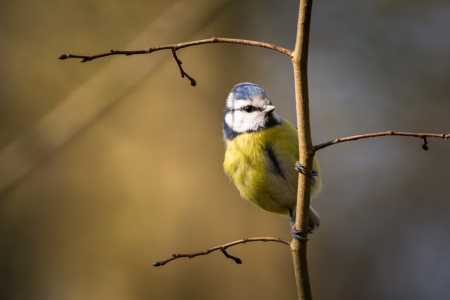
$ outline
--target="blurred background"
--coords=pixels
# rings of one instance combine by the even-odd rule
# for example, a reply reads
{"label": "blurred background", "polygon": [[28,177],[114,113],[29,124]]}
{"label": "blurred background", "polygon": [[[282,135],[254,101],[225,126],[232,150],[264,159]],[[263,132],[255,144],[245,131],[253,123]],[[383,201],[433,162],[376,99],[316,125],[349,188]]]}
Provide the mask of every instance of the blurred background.
{"label": "blurred background", "polygon": [[[136,49],[218,36],[258,40],[293,49],[299,1],[163,0],[105,0],[29,1],[0,1],[0,193],[0,299],[296,299],[296,289],[289,247],[274,243],[251,243],[230,248],[229,253],[244,260],[240,266],[218,253],[192,259],[181,259],[155,269],[151,263],[169,258],[173,253],[195,252],[246,237],[270,236],[290,239],[288,219],[262,210],[243,200],[221,168],[224,154],[221,123],[226,96],[237,82],[255,82],[265,89],[281,116],[295,123],[294,83],[290,58],[266,49],[224,44],[205,45],[183,49],[177,52],[186,72],[197,80],[197,87],[190,87],[188,79],[182,79],[169,50],[146,55],[109,57],[81,64],[76,59],[61,61],[56,58],[63,53],[91,55],[113,50]],[[309,241],[310,278],[315,299],[447,299],[450,292],[450,144],[444,140],[429,138],[429,151],[422,150],[420,138],[382,137],[335,145],[317,152],[323,173],[324,190],[313,204],[322,217],[322,224]],[[450,133],[450,5],[449,1],[323,0],[314,2],[311,30],[309,72],[313,143],[317,144],[341,137],[392,130],[396,131]]]}

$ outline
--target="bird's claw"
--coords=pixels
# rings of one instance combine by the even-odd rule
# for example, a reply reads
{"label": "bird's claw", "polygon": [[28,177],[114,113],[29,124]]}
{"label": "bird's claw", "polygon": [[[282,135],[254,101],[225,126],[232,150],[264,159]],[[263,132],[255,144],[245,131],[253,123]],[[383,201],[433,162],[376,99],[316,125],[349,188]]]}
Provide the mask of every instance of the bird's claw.
{"label": "bird's claw", "polygon": [[312,177],[318,176],[318,172],[314,170],[309,171],[301,164],[297,161],[295,165],[295,170],[303,174],[304,175]]}
{"label": "bird's claw", "polygon": [[[294,224],[291,224],[290,230],[293,238],[298,240],[301,241],[308,241],[309,239],[302,237],[301,233],[302,233],[301,231],[296,229]],[[309,227],[308,232],[311,233],[312,233],[312,231]]]}

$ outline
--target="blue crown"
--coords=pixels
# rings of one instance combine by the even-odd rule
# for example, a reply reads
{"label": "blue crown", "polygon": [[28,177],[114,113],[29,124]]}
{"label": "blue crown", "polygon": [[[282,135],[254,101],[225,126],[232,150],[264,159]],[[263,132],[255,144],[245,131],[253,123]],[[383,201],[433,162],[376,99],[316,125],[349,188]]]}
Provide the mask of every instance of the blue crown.
{"label": "blue crown", "polygon": [[253,98],[260,98],[264,99],[268,98],[268,97],[265,91],[258,86],[258,85],[250,83],[241,83],[234,86],[230,93],[236,99],[247,99],[251,100]]}

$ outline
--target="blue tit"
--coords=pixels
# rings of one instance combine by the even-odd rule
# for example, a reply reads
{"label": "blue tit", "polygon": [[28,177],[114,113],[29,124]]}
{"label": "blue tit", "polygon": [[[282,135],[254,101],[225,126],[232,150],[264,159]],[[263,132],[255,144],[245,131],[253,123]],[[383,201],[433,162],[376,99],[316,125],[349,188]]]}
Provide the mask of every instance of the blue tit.
{"label": "blue tit", "polygon": [[[299,159],[298,132],[296,127],[286,120],[282,119],[276,112],[266,92],[257,85],[250,83],[239,83],[232,89],[227,99],[223,121],[223,131],[226,150],[224,164],[225,173],[231,178],[243,198],[252,202],[264,210],[283,215],[290,215],[291,227],[291,233],[293,237],[302,240],[301,233],[294,228],[297,198],[298,178],[298,173],[294,167]],[[312,179],[311,188],[311,198],[316,197],[322,187],[318,161],[314,157],[313,168],[317,172]],[[319,226],[320,220],[319,214],[310,205],[309,220],[309,226],[311,231]]]}

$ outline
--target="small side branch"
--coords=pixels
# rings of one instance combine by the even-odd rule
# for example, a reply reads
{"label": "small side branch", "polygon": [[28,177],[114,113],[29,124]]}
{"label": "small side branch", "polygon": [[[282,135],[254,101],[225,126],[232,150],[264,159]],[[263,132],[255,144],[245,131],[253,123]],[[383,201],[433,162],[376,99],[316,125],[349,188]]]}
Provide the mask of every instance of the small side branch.
{"label": "small side branch", "polygon": [[179,68],[182,78],[186,77],[189,79],[192,86],[196,86],[196,80],[190,76],[185,72],[181,66],[182,62],[177,57],[176,51],[183,48],[204,44],[213,43],[225,43],[240,44],[250,46],[254,46],[266,48],[282,53],[292,58],[292,51],[275,45],[254,41],[238,39],[220,38],[213,37],[208,39],[189,42],[153,47],[145,49],[139,50],[124,51],[116,50],[110,50],[110,52],[89,56],[66,54],[61,55],[57,58],[63,60],[70,58],[79,58],[83,59],[79,62],[87,62],[95,59],[112,55],[125,55],[127,56],[139,54],[148,54],[156,51],[168,49],[172,49],[172,54]]}
{"label": "small side branch", "polygon": [[105,53],[91,56],[87,56],[68,54],[64,54],[58,57],[59,59],[64,60],[70,58],[82,58],[81,62],[87,62],[95,59],[112,55],[125,55],[148,54],[160,50],[171,49],[175,51],[179,49],[197,45],[212,43],[225,43],[240,44],[244,45],[261,47],[270,49],[284,54],[292,58],[292,51],[275,45],[271,44],[248,40],[225,38],[219,38],[213,37],[208,39],[168,45],[146,48],[148,49],[125,51],[115,50]]}
{"label": "small side branch", "polygon": [[158,266],[162,266],[169,262],[178,258],[186,257],[191,258],[198,256],[205,255],[215,251],[219,250],[228,258],[232,259],[238,264],[242,264],[242,260],[238,258],[227,253],[226,250],[228,248],[240,244],[244,244],[248,242],[262,241],[267,242],[274,242],[283,243],[289,246],[290,242],[286,240],[280,238],[266,237],[257,237],[255,238],[246,238],[226,244],[218,246],[199,252],[187,254],[173,254],[172,257],[166,260],[153,263],[153,266],[157,267]]}
{"label": "small side branch", "polygon": [[332,145],[344,142],[357,140],[359,139],[376,137],[383,136],[397,135],[398,136],[406,136],[417,137],[423,139],[422,149],[428,150],[427,142],[426,138],[429,137],[441,138],[447,140],[450,138],[450,134],[440,134],[418,133],[396,132],[390,131],[386,131],[388,132],[384,132],[368,134],[353,136],[334,140],[314,146],[314,150],[315,152],[319,150],[327,147]]}
{"label": "small side branch", "polygon": [[189,79],[192,86],[196,86],[196,82],[195,79],[188,75],[183,69],[181,65],[182,63],[178,58],[175,49],[172,49],[172,54],[179,68],[181,76],[183,79],[185,76]]}

